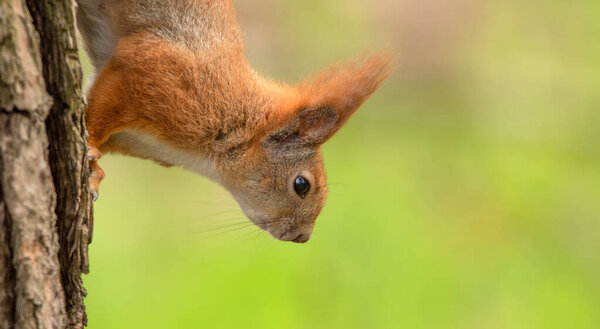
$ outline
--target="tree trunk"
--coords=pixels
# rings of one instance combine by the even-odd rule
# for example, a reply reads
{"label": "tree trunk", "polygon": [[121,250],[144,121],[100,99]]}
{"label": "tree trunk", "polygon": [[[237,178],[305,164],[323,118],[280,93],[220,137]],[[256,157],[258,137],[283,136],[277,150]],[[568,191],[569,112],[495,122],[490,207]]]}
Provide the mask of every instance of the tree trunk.
{"label": "tree trunk", "polygon": [[87,323],[83,301],[86,293],[81,281],[81,274],[88,271],[87,248],[91,238],[91,209],[88,188],[88,169],[86,155],[86,135],[83,118],[84,106],[81,88],[81,69],[78,55],[74,15],[74,2],[70,0],[0,0],[0,325],[0,329],[17,328],[81,328]]}

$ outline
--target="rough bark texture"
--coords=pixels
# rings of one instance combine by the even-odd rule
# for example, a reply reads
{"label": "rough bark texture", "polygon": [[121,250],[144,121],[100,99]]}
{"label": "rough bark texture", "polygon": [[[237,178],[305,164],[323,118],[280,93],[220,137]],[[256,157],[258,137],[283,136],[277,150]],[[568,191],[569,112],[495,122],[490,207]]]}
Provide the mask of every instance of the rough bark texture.
{"label": "rough bark texture", "polygon": [[81,274],[88,272],[87,247],[91,237],[91,221],[87,183],[88,175],[83,117],[84,107],[81,89],[81,70],[78,58],[73,10],[73,1],[27,0],[0,0],[0,329],[17,328],[82,328],[86,321],[83,299],[86,293],[81,283]]}
{"label": "rough bark texture", "polygon": [[92,225],[89,204],[86,135],[84,120],[84,105],[82,91],[82,74],[78,51],[74,5],[74,0],[27,0],[34,23],[41,37],[41,54],[47,91],[53,98],[54,102],[46,123],[50,143],[49,156],[57,198],[56,213],[58,217],[58,230],[61,248],[59,256],[62,267],[62,281],[66,297],[69,328],[82,328],[87,321],[83,302],[86,292],[82,285],[81,274],[88,273],[88,245],[91,241],[91,233]]}
{"label": "rough bark texture", "polygon": [[59,242],[55,227],[56,219],[54,211],[56,198],[47,157],[48,142],[44,122],[50,107],[50,99],[46,93],[38,48],[39,39],[31,22],[25,2],[21,0],[3,1],[0,5],[2,18],[0,51],[2,72],[0,127],[0,160],[1,183],[0,220],[2,231],[2,280],[0,284],[2,305],[2,328],[61,328],[65,322],[65,310],[63,292],[60,282],[60,268],[58,258]]}

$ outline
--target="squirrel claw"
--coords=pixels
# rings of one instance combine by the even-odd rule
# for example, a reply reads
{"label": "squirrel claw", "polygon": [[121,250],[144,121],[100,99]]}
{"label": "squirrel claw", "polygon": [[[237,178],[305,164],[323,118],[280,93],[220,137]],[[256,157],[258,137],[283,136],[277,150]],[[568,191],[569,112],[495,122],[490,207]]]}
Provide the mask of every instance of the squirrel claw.
{"label": "squirrel claw", "polygon": [[101,153],[97,148],[93,147],[90,147],[89,146],[87,155],[88,161],[95,161],[101,158]]}
{"label": "squirrel claw", "polygon": [[95,190],[91,190],[92,200],[94,203],[97,200],[99,195],[97,191]]}
{"label": "squirrel claw", "polygon": [[104,178],[104,172],[101,167],[97,164],[97,160],[101,157],[101,153],[98,149],[94,147],[90,147],[88,150],[88,159],[90,167],[91,172],[89,178],[90,188],[92,197],[92,201],[97,201],[99,194],[99,185],[100,181]]}

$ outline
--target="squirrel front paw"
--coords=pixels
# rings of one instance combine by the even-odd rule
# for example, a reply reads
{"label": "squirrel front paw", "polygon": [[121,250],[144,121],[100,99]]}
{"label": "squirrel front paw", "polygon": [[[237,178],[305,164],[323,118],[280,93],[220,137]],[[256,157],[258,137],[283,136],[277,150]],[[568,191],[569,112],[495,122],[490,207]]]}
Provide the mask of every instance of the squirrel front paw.
{"label": "squirrel front paw", "polygon": [[92,200],[96,201],[98,197],[100,181],[104,178],[105,174],[101,167],[97,164],[97,160],[101,157],[101,153],[98,149],[94,147],[89,147],[87,155],[91,171],[89,179],[90,187],[92,196]]}

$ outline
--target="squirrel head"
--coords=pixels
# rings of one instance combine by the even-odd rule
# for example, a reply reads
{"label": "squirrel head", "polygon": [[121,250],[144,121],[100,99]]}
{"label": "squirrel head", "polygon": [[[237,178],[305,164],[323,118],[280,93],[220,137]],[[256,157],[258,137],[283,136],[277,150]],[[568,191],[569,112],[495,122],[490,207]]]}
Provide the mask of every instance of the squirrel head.
{"label": "squirrel head", "polygon": [[311,237],[315,221],[325,202],[327,191],[326,177],[320,147],[339,130],[350,117],[391,72],[389,55],[379,53],[369,57],[330,67],[314,77],[292,87],[283,87],[278,100],[274,101],[272,110],[265,115],[264,125],[256,134],[240,157],[225,168],[223,184],[227,187],[250,220],[276,238],[284,241],[305,242]]}

